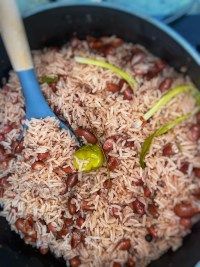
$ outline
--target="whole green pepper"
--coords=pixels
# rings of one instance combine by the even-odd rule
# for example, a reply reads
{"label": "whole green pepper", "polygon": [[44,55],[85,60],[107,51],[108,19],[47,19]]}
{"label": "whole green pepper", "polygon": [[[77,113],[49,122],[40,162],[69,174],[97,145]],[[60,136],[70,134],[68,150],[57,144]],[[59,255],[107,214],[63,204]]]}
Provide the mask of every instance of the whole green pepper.
{"label": "whole green pepper", "polygon": [[89,145],[89,144],[83,146],[74,152],[73,159],[74,168],[79,171],[88,172],[97,169],[103,165],[105,158],[102,149],[97,145]]}

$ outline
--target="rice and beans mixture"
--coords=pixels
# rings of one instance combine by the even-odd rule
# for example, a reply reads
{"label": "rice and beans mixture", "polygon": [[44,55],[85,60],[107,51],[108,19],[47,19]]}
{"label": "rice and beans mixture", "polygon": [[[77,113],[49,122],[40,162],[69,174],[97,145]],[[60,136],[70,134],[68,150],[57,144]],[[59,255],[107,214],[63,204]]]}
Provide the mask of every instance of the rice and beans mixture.
{"label": "rice and beans mixture", "polygon": [[[77,135],[82,136],[86,143],[101,144],[108,162],[100,168],[91,172],[77,172],[74,168],[72,156],[78,145],[67,131],[59,128],[59,122],[53,118],[25,120],[25,108],[19,82],[15,74],[11,71],[9,80],[0,91],[0,202],[3,208],[2,214],[10,224],[12,230],[16,231],[25,242],[38,248],[43,255],[52,250],[56,257],[63,257],[71,267],[84,266],[139,267],[144,266],[171,248],[175,250],[181,245],[183,237],[188,234],[193,223],[197,221],[200,208],[200,158],[199,154],[200,124],[200,112],[161,136],[155,138],[154,142],[146,158],[146,168],[142,169],[139,163],[139,154],[144,140],[159,126],[181,115],[192,111],[195,107],[195,99],[188,93],[180,94],[147,121],[142,120],[144,113],[172,87],[191,82],[189,78],[177,72],[163,61],[150,54],[144,47],[125,42],[115,37],[105,37],[97,39],[88,36],[87,40],[81,41],[75,38],[61,48],[47,48],[42,51],[33,52],[35,65],[39,79],[54,77],[41,83],[42,90],[49,104],[56,114],[71,124]],[[134,90],[123,80],[110,70],[92,65],[80,64],[74,61],[74,55],[102,59],[119,67],[133,76],[137,83]],[[23,128],[24,122],[29,127]]]}

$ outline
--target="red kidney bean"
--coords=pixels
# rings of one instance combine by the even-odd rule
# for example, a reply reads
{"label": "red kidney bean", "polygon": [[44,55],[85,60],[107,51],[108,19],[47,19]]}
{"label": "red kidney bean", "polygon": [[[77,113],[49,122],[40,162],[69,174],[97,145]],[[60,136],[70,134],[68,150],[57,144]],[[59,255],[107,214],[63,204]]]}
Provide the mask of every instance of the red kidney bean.
{"label": "red kidney bean", "polygon": [[73,224],[73,219],[71,218],[65,218],[64,221],[65,226],[68,227],[72,226]]}
{"label": "red kidney bean", "polygon": [[125,267],[135,267],[135,261],[131,258],[129,257],[126,263],[125,262]]}
{"label": "red kidney bean", "polygon": [[98,49],[102,47],[103,45],[103,43],[101,39],[93,38],[95,37],[88,36],[87,39],[88,44],[90,48],[94,49]]}
{"label": "red kidney bean", "polygon": [[116,48],[122,45],[124,42],[121,38],[117,38],[117,37],[111,41],[112,46]]}
{"label": "red kidney bean", "polygon": [[71,240],[71,246],[73,250],[75,248],[81,243],[82,239],[81,233],[77,230],[76,230],[72,233]]}
{"label": "red kidney bean", "polygon": [[65,173],[69,174],[74,173],[74,170],[69,166],[65,167],[62,167],[62,169]]}
{"label": "red kidney bean", "polygon": [[72,174],[68,174],[67,180],[66,181],[66,185],[68,189],[74,187],[78,182],[78,174],[76,173]]}
{"label": "red kidney bean", "polygon": [[95,209],[87,202],[89,201],[83,200],[81,204],[81,207],[83,211],[91,211]]}
{"label": "red kidney bean", "polygon": [[57,229],[56,228],[52,223],[48,223],[47,227],[48,231],[53,233],[57,233]]}
{"label": "red kidney bean", "polygon": [[184,164],[183,162],[180,168],[180,171],[184,173],[185,174],[187,174],[188,170],[189,164],[188,162],[184,162]]}
{"label": "red kidney bean", "polygon": [[157,60],[152,68],[148,71],[146,75],[145,75],[147,80],[150,80],[160,73],[166,66],[166,63],[163,61],[159,59],[160,60]]}
{"label": "red kidney bean", "polygon": [[172,78],[168,77],[169,78],[165,78],[159,85],[159,89],[161,92],[165,92],[171,87],[173,80]]}
{"label": "red kidney bean", "polygon": [[5,140],[5,135],[2,133],[0,133],[0,142]]}
{"label": "red kidney bean", "polygon": [[21,140],[14,140],[16,141],[12,142],[11,146],[13,153],[17,153],[17,154],[22,152],[22,151],[24,148],[23,141]]}
{"label": "red kidney bean", "polygon": [[145,76],[148,82],[150,80],[156,76],[157,76],[159,72],[160,72],[158,68],[154,65],[150,70],[148,70],[146,74],[145,75]]}
{"label": "red kidney bean", "polygon": [[75,131],[76,135],[80,137],[84,137],[88,143],[95,144],[96,144],[98,140],[97,139],[95,135],[88,130],[81,128],[83,127],[78,127]]}
{"label": "red kidney bean", "polygon": [[72,203],[72,199],[70,197],[67,203],[68,210],[71,215],[73,215],[77,213],[76,209],[77,209],[75,204]]}
{"label": "red kidney bean", "polygon": [[133,90],[129,87],[127,87],[123,93],[123,97],[124,95],[123,99],[125,100],[129,100],[129,101],[133,99]]}
{"label": "red kidney bean", "polygon": [[143,215],[145,214],[145,205],[137,199],[136,200],[132,202],[132,208],[134,211],[136,213],[142,216]]}
{"label": "red kidney bean", "polygon": [[92,43],[93,48],[102,53],[105,55],[107,55],[113,52],[113,50],[120,46],[121,46],[122,42],[123,43],[122,39],[118,38],[116,38],[116,39],[108,41],[109,42],[104,42],[104,40],[100,39],[93,39],[93,45]]}
{"label": "red kidney bean", "polygon": [[200,123],[200,113],[199,111],[196,115],[197,124],[198,123]]}
{"label": "red kidney bean", "polygon": [[114,137],[110,137],[106,139],[103,145],[103,150],[107,153],[109,153],[113,148],[113,142],[116,141]]}
{"label": "red kidney bean", "polygon": [[195,167],[194,169],[193,167],[193,171],[196,177],[199,178],[200,178],[200,168]]}
{"label": "red kidney bean", "polygon": [[151,215],[155,218],[159,217],[158,216],[158,207],[154,204],[149,204],[148,206],[148,210]]}
{"label": "red kidney bean", "polygon": [[115,170],[119,165],[119,160],[117,158],[109,156],[108,159],[107,163],[108,165],[108,169],[111,171]]}
{"label": "red kidney bean", "polygon": [[37,237],[37,233],[34,228],[34,226],[33,219],[30,217],[26,219],[20,218],[18,218],[15,223],[16,228],[20,231],[25,235],[29,237],[33,237],[31,238],[36,239]]}
{"label": "red kidney bean", "polygon": [[49,250],[48,247],[40,247],[39,250],[42,255],[43,255],[47,254]]}
{"label": "red kidney bean", "polygon": [[38,159],[38,160],[42,161],[47,159],[50,155],[50,154],[48,151],[43,153],[38,153],[37,157]]}
{"label": "red kidney bean", "polygon": [[106,189],[111,189],[112,185],[112,180],[110,179],[108,179],[103,182],[103,187]]}
{"label": "red kidney bean", "polygon": [[172,155],[173,155],[172,143],[171,145],[171,143],[167,143],[169,144],[165,145],[162,152],[163,156],[167,156],[168,157]]}
{"label": "red kidney bean", "polygon": [[113,46],[109,43],[104,43],[103,40],[91,37],[88,38],[88,43],[90,48],[98,51],[99,52],[104,54],[105,55],[109,54],[113,48]]}
{"label": "red kidney bean", "polygon": [[115,47],[111,44],[105,44],[99,51],[105,55],[103,56],[106,56],[110,54],[112,54],[115,49]]}
{"label": "red kidney bean", "polygon": [[195,207],[191,205],[193,204],[187,203],[178,203],[180,204],[176,204],[174,208],[174,212],[178,217],[183,218],[190,218],[197,214],[199,211],[200,210]]}
{"label": "red kidney bean", "polygon": [[81,217],[78,217],[76,220],[76,225],[81,228],[83,224],[85,221],[85,219]]}
{"label": "red kidney bean", "polygon": [[32,170],[34,170],[39,171],[43,169],[45,165],[43,161],[37,160],[39,161],[35,161],[31,166]]}
{"label": "red kidney bean", "polygon": [[152,197],[151,196],[151,192],[149,188],[145,186],[146,187],[143,187],[144,192],[144,196],[148,198]]}
{"label": "red kidney bean", "polygon": [[125,83],[126,85],[126,81],[122,79],[121,78],[118,84],[118,85],[120,89],[120,91],[123,87]]}
{"label": "red kidney bean", "polygon": [[56,233],[57,238],[63,238],[69,233],[69,229],[68,228],[65,224],[64,222],[62,229]]}
{"label": "red kidney bean", "polygon": [[111,82],[107,83],[107,91],[114,93],[118,92],[120,89],[119,85]]}
{"label": "red kidney bean", "polygon": [[190,229],[192,227],[192,223],[190,218],[180,218],[180,222],[179,220],[180,225],[184,227],[186,229]]}
{"label": "red kidney bean", "polygon": [[113,263],[112,267],[121,267],[121,264],[118,262],[113,262]]}
{"label": "red kidney bean", "polygon": [[190,139],[188,140],[195,141],[199,140],[200,136],[200,125],[198,124],[193,124],[190,129],[188,133],[188,137]]}
{"label": "red kidney bean", "polygon": [[152,235],[150,236],[153,236],[153,238],[157,238],[157,231],[154,226],[151,226],[147,228],[148,233]]}
{"label": "red kidney bean", "polygon": [[138,51],[136,54],[135,52],[131,61],[131,65],[133,66],[137,64],[142,62],[146,57],[146,53],[142,51]]}
{"label": "red kidney bean", "polygon": [[138,179],[137,181],[133,181],[133,185],[139,186],[143,186],[144,185],[144,181],[143,183],[142,179]]}
{"label": "red kidney bean", "polygon": [[131,243],[130,239],[122,238],[124,239],[122,239],[118,242],[117,247],[119,250],[129,250],[131,247]]}
{"label": "red kidney bean", "polygon": [[81,261],[79,257],[80,256],[76,256],[74,257],[69,260],[70,266],[71,267],[77,267],[81,265]]}
{"label": "red kidney bean", "polygon": [[9,123],[5,125],[4,125],[3,129],[3,133],[6,134],[13,130],[15,125],[14,123]]}

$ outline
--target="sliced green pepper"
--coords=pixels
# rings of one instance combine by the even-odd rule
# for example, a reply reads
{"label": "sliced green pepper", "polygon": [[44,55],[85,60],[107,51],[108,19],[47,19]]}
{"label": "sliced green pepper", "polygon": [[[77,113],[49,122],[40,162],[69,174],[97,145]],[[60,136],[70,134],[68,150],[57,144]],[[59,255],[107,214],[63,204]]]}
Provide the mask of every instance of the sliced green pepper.
{"label": "sliced green pepper", "polygon": [[188,119],[188,118],[194,114],[195,113],[188,113],[188,114],[180,116],[173,120],[168,122],[167,123],[163,125],[152,133],[152,134],[147,137],[142,145],[140,154],[140,158],[139,163],[140,161],[140,165],[143,169],[146,167],[145,158],[150,149],[152,143],[154,138],[162,135],[166,133],[171,129],[175,127],[177,125]]}
{"label": "sliced green pepper", "polygon": [[76,56],[75,59],[76,62],[83,64],[99,66],[100,67],[111,70],[114,73],[118,76],[125,80],[130,86],[133,89],[137,83],[136,81],[130,74],[118,67],[103,60],[98,59],[94,59],[81,57]]}

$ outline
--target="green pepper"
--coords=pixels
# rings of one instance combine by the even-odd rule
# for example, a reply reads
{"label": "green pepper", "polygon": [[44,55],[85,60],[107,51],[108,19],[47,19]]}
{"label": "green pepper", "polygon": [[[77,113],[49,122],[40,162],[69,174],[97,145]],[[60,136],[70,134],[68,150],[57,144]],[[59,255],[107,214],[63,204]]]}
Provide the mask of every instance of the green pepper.
{"label": "green pepper", "polygon": [[81,57],[76,56],[75,59],[76,62],[83,64],[93,65],[101,67],[107,69],[111,70],[114,73],[118,76],[125,80],[130,86],[133,89],[137,83],[135,79],[130,74],[118,67],[103,60],[97,59],[93,59],[89,58]]}
{"label": "green pepper", "polygon": [[105,158],[102,149],[97,145],[85,145],[83,146],[74,152],[73,159],[74,168],[79,171],[88,172],[97,169],[103,165]]}
{"label": "green pepper", "polygon": [[180,116],[173,120],[166,123],[156,130],[150,135],[147,137],[141,147],[140,158],[139,163],[140,161],[140,165],[143,169],[146,167],[145,158],[150,149],[152,143],[155,137],[161,136],[162,135],[166,133],[177,125],[188,119],[188,118],[193,115],[198,111],[196,110],[192,113],[188,113],[185,115]]}

